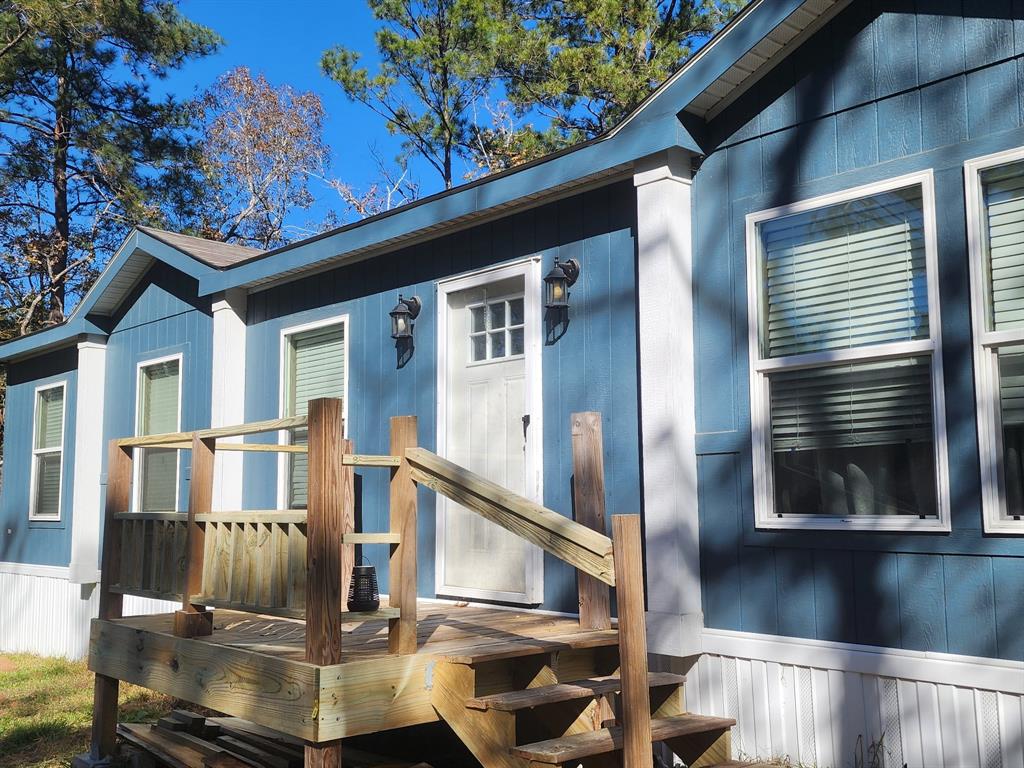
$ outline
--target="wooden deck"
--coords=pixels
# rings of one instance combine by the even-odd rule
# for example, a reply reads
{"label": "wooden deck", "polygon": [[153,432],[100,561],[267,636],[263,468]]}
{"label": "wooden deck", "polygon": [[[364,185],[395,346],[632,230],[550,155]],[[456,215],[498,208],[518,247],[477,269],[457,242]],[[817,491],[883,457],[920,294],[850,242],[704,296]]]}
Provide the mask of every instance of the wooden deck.
{"label": "wooden deck", "polygon": [[173,613],[93,621],[89,666],[95,672],[140,685],[316,743],[439,720],[431,701],[432,675],[439,661],[492,669],[492,674],[479,676],[476,696],[510,689],[513,665],[500,662],[538,656],[562,671],[557,677],[570,681],[594,674],[612,674],[617,668],[618,630],[582,630],[577,619],[482,607],[459,607],[444,602],[419,601],[416,654],[401,656],[388,653],[388,622],[370,621],[343,625],[341,664],[321,666],[306,663],[305,621],[226,610],[215,610],[213,635],[191,638],[175,637]]}

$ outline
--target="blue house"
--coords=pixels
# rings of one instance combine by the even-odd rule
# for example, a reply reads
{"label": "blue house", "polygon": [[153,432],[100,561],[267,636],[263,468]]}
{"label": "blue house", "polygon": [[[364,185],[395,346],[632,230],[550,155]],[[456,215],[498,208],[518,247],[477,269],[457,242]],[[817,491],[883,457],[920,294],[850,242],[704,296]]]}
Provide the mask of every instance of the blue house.
{"label": "blue house", "polygon": [[[1018,1],[756,0],[610,134],[567,151],[266,254],[142,227],[133,232],[66,324],[0,345],[9,375],[0,504],[0,649],[83,657],[94,604],[108,439],[299,415],[311,397],[342,397],[347,434],[361,453],[385,453],[388,416],[416,414],[422,445],[568,515],[571,510],[570,413],[602,412],[608,512],[642,512],[645,528],[649,644],[659,664],[688,673],[687,704],[695,712],[736,717],[735,752],[815,765],[1020,766],[1024,759],[1024,8]],[[567,567],[424,493],[421,500],[419,595],[576,611],[575,575]],[[302,460],[241,451],[218,462],[214,506],[220,509],[288,509],[305,505]],[[189,474],[186,452],[151,450],[136,461],[132,510],[181,510]],[[360,508],[366,530],[384,528],[386,479],[361,477]],[[577,272],[565,312],[545,308],[544,275]],[[393,342],[389,313],[399,304],[416,315],[412,345]],[[125,612],[167,610],[156,601],[130,598]]]}

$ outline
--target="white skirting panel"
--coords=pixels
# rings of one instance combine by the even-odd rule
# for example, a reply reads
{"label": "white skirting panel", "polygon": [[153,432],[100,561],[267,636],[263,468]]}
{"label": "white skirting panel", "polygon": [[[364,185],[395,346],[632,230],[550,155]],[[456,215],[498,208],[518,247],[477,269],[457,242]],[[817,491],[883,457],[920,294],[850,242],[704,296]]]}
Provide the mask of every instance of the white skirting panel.
{"label": "white skirting panel", "polygon": [[1018,768],[1024,764],[1024,697],[1013,691],[1021,681],[1009,679],[1016,673],[1008,669],[1007,692],[979,689],[953,684],[807,666],[791,663],[705,654],[687,671],[686,698],[688,710],[704,714],[732,717],[738,721],[733,731],[733,751],[735,757],[788,757],[794,765],[839,768],[866,766],[922,768]]}
{"label": "white skirting panel", "polygon": [[[51,569],[61,576],[6,572],[0,567],[0,653],[31,653],[44,656],[61,657],[78,660],[87,657],[90,621],[98,613],[98,590],[95,585],[84,585],[69,583],[65,569]],[[127,596],[123,599],[125,615],[155,613],[172,611],[179,606],[170,602]]]}

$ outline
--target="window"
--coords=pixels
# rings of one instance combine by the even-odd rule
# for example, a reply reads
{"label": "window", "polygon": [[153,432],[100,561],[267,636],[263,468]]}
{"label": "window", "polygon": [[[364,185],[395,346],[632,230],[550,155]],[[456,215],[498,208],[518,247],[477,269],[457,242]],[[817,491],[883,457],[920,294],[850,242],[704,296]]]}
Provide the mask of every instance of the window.
{"label": "window", "polygon": [[[283,416],[301,416],[308,414],[308,402],[313,399],[327,397],[344,398],[346,393],[346,322],[331,321],[331,323],[286,331],[284,337],[284,359]],[[285,491],[287,508],[305,508],[307,503],[308,457],[304,454],[285,454],[287,485]],[[308,431],[303,428],[292,430],[291,443],[301,445],[308,445]]]}
{"label": "window", "polygon": [[61,383],[36,389],[35,396],[30,499],[30,519],[59,521],[61,512],[61,481],[63,465],[64,414],[65,410],[65,385]]}
{"label": "window", "polygon": [[522,296],[497,299],[485,300],[481,303],[466,307],[470,314],[470,354],[472,362],[482,362],[524,355],[525,346],[524,339],[524,300]]}
{"label": "window", "polygon": [[[179,432],[180,422],[181,355],[143,363],[139,365],[136,428],[138,436]],[[160,512],[175,511],[178,506],[178,453],[177,449],[150,448],[137,450],[136,509],[142,512]]]}
{"label": "window", "polygon": [[933,238],[931,174],[922,174],[747,216],[752,413],[757,520],[759,527],[780,528],[800,527],[881,530],[948,527],[948,506],[945,491],[944,421]]}
{"label": "window", "polygon": [[985,531],[1024,534],[1024,148],[974,160],[965,164],[975,353],[977,409]]}

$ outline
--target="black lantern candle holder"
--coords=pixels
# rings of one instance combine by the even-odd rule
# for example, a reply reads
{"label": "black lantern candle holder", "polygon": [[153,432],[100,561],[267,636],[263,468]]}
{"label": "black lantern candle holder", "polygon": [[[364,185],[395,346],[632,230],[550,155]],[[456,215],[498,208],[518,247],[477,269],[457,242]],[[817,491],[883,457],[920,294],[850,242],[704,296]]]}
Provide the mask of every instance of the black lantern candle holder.
{"label": "black lantern candle holder", "polygon": [[378,610],[380,606],[380,598],[376,570],[373,565],[356,565],[353,569],[347,602],[349,611],[356,612],[372,612]]}

